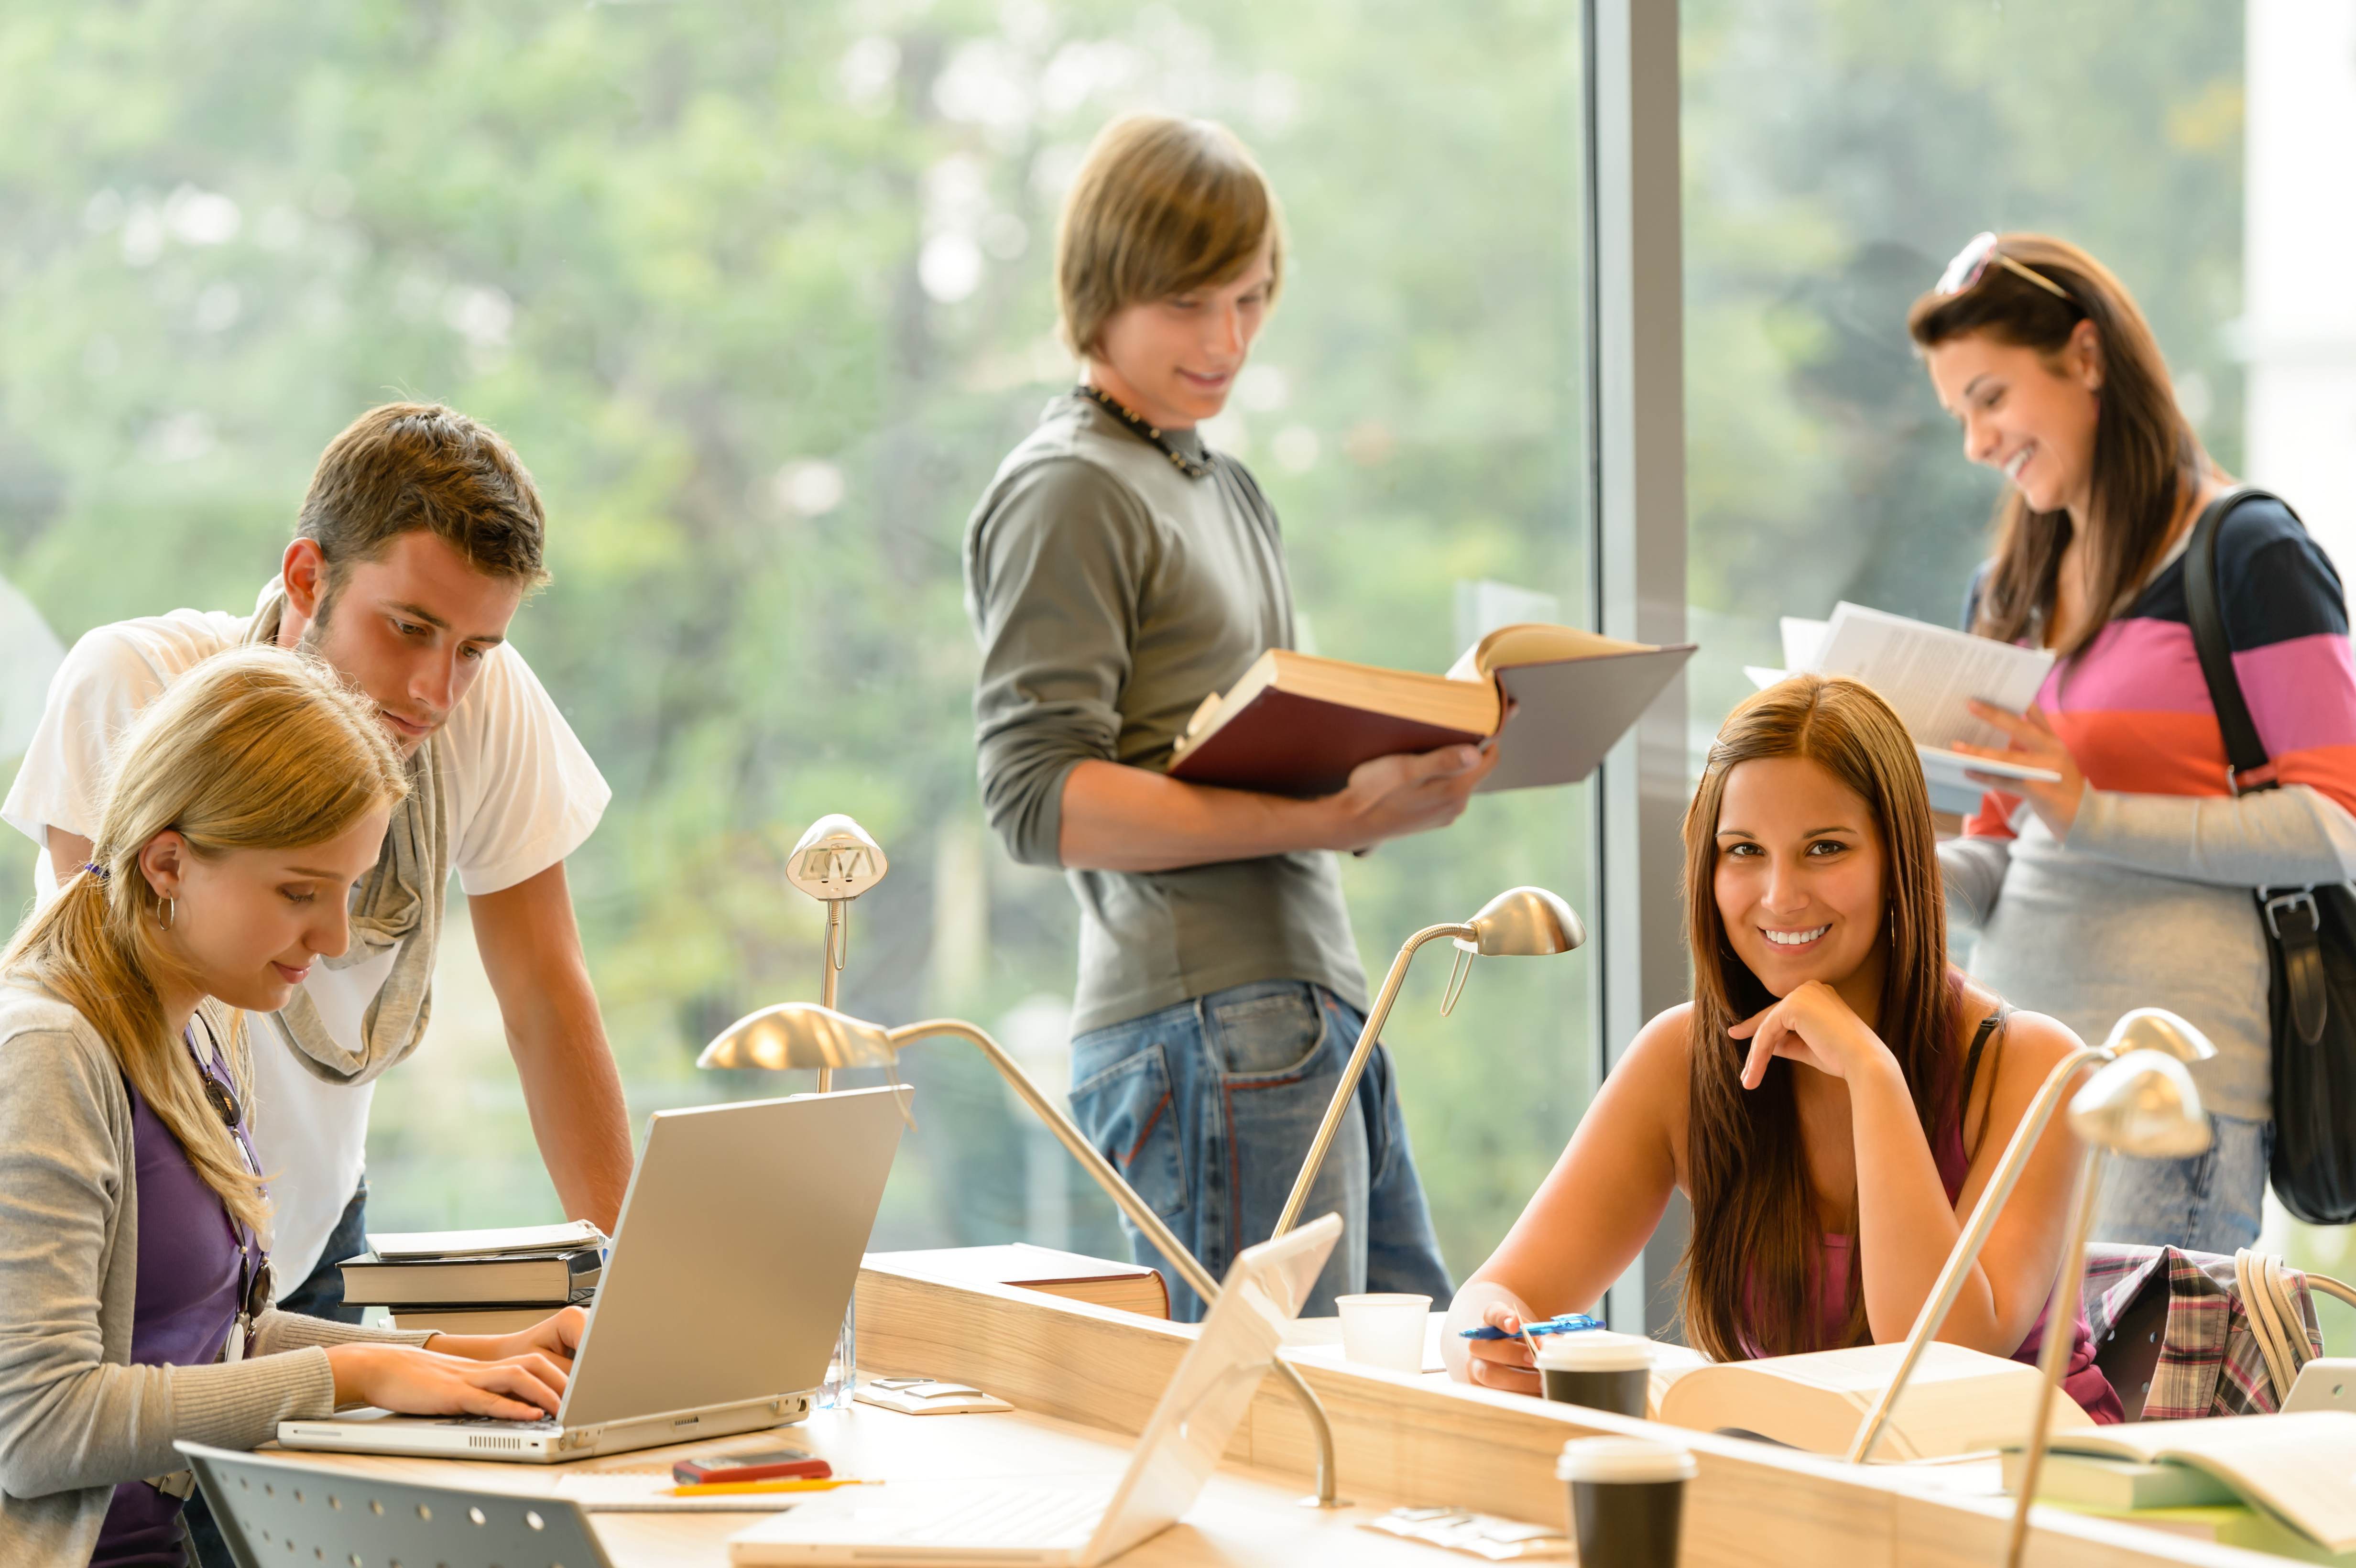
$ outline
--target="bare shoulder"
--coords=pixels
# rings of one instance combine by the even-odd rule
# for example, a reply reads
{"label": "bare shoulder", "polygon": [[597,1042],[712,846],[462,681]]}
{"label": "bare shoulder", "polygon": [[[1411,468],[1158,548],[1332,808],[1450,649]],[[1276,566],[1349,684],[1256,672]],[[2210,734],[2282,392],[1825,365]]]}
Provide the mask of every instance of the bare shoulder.
{"label": "bare shoulder", "polygon": [[2006,1046],[2003,1073],[2008,1082],[2019,1074],[2029,1077],[2040,1083],[2055,1065],[2083,1047],[2083,1043],[2068,1026],[2047,1015],[2024,1010],[2008,1013],[2002,1027]]}
{"label": "bare shoulder", "polygon": [[1666,1076],[1682,1084],[1686,1079],[1690,1059],[1693,1005],[1688,1001],[1664,1010],[1646,1022],[1630,1043],[1614,1072],[1633,1071],[1644,1077]]}

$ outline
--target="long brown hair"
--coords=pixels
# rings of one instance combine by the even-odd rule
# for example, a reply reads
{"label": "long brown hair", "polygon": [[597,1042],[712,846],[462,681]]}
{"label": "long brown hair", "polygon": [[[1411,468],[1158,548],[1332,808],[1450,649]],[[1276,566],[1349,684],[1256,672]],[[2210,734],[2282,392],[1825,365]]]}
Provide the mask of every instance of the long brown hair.
{"label": "long brown hair", "polygon": [[[1756,1091],[1739,1082],[1747,1045],[1726,1031],[1776,999],[1729,944],[1715,896],[1716,841],[1727,775],[1739,764],[1762,758],[1799,757],[1814,761],[1867,803],[1883,848],[1886,964],[1876,1029],[1898,1060],[1928,1138],[1950,1110],[1958,994],[1947,963],[1944,895],[1927,791],[1907,730],[1873,689],[1849,678],[1798,675],[1751,696],[1720,727],[1685,822],[1685,893],[1695,977],[1689,1042],[1688,1178],[1695,1221],[1683,1265],[1682,1308],[1689,1340],[1718,1360],[1818,1349],[1821,1306],[1815,1285],[1826,1221],[1813,1197],[1794,1097],[1792,1064],[1775,1060]],[[1847,1343],[1862,1335],[1862,1293],[1851,1280]]]}
{"label": "long brown hair", "polygon": [[[1998,239],[1999,253],[2046,278],[2070,296],[2064,300],[1992,259],[1978,282],[1959,294],[1925,293],[1909,310],[1908,328],[1915,344],[1926,348],[1976,331],[2056,359],[2081,319],[2094,324],[2103,372],[2092,464],[2092,511],[2100,523],[2089,530],[2088,618],[2062,654],[2072,657],[2086,649],[2160,560],[2181,502],[2213,467],[2177,402],[2163,356],[2144,315],[2120,281],[2081,248],[2045,235],[2011,232]],[[2061,560],[2074,529],[2068,511],[2034,512],[2020,491],[2008,485],[1995,512],[1995,560],[1981,592],[1974,630],[2007,643],[2035,635],[2051,612]]]}
{"label": "long brown hair", "polygon": [[[146,845],[164,830],[178,831],[194,855],[207,859],[234,848],[287,848],[324,843],[348,830],[370,806],[401,799],[408,789],[403,765],[369,704],[317,660],[272,646],[224,650],[183,673],[133,724],[113,772],[91,856],[102,875],[84,869],[65,880],[59,897],[27,921],[0,956],[0,974],[32,981],[76,1008],[110,1049],[125,1076],[177,1140],[198,1173],[237,1219],[259,1232],[268,1213],[262,1183],[209,1101],[191,1055],[167,1029],[157,976],[175,974],[177,961],[158,942],[158,909],[138,861]],[[249,1098],[250,1062],[232,1013],[224,1035],[241,1099]],[[230,1012],[208,1002],[211,1017]]]}

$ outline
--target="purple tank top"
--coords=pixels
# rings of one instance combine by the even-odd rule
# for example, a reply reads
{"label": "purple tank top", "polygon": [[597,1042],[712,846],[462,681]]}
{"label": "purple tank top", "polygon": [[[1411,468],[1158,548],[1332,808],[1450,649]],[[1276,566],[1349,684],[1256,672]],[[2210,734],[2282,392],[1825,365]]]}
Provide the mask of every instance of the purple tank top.
{"label": "purple tank top", "polygon": [[[175,1136],[126,1079],[132,1112],[137,1199],[137,1274],[130,1361],[145,1365],[209,1364],[221,1353],[241,1307],[241,1232],[217,1193],[206,1184]],[[136,1479],[116,1486],[91,1562],[95,1568],[182,1568],[180,1501]],[[230,1074],[215,1045],[207,1072],[226,1083]],[[247,1129],[241,1119],[237,1134],[243,1142]],[[255,1244],[252,1262],[258,1267],[261,1253]]]}
{"label": "purple tank top", "polygon": [[[2123,1404],[2104,1372],[2095,1365],[2090,1326],[2082,1307],[2073,1325],[2073,1339],[2062,1386],[2097,1424],[2125,1422]],[[1820,1343],[1837,1344],[1847,1321],[1852,1240],[1848,1235],[1826,1233],[1819,1261],[1818,1296],[1824,1315],[1820,1329]],[[1932,1150],[1950,1205],[1959,1199],[1969,1166],[1959,1116],[1943,1125]],[[2010,1359],[2035,1366],[2040,1353],[2051,1309],[2050,1301]]]}

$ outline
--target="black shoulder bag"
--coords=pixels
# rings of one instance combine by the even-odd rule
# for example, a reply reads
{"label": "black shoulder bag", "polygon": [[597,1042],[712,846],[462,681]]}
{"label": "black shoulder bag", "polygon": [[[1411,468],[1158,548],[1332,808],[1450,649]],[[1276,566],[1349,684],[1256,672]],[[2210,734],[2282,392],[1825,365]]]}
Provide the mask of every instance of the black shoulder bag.
{"label": "black shoulder bag", "polygon": [[[2269,1176],[2287,1210],[2305,1222],[2337,1225],[2356,1221],[2356,895],[2347,884],[2330,883],[2301,888],[2265,888],[2254,893],[2270,955],[2272,1101],[2275,1133]],[[2252,721],[2234,670],[2217,591],[2217,542],[2225,516],[2244,500],[2279,498],[2247,486],[2227,492],[2208,507],[2192,531],[2185,558],[2185,581],[2191,632],[2229,758],[2228,782],[2236,796],[2278,787],[2270,759]]]}

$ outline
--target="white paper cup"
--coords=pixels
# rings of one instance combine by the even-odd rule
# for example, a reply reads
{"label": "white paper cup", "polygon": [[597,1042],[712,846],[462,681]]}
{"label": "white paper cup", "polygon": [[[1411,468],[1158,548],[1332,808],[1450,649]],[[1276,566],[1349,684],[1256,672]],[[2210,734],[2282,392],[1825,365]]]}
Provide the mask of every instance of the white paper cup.
{"label": "white paper cup", "polygon": [[1650,1371],[1655,1360],[1653,1341],[1642,1337],[1599,1330],[1544,1336],[1535,1357],[1545,1399],[1642,1418],[1646,1413]]}
{"label": "white paper cup", "polygon": [[1580,1568],[1676,1568],[1684,1486],[1697,1471],[1691,1452],[1676,1445],[1639,1438],[1604,1436],[1574,1440],[1565,1444],[1558,1461],[1558,1478],[1568,1483],[1569,1512]]}
{"label": "white paper cup", "polygon": [[1346,1360],[1408,1373],[1420,1373],[1431,1297],[1426,1295],[1377,1293],[1343,1296],[1335,1298]]}

